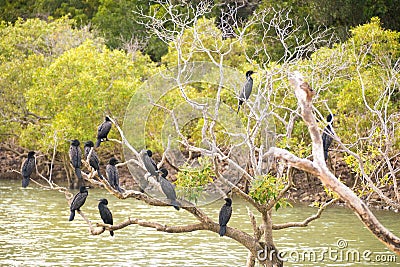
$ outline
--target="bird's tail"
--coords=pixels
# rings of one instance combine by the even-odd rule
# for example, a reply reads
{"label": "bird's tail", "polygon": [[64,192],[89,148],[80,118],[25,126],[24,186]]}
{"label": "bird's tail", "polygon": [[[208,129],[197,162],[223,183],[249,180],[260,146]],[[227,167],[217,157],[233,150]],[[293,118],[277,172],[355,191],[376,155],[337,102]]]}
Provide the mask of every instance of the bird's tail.
{"label": "bird's tail", "polygon": [[75,216],[75,210],[71,210],[70,217],[69,216],[69,221],[73,221]]}
{"label": "bird's tail", "polygon": [[172,200],[174,201],[171,201],[171,203],[176,210],[179,210],[180,209],[179,204],[176,200]]}
{"label": "bird's tail", "polygon": [[226,225],[221,225],[220,228],[219,234],[221,237],[225,235],[226,231]]}
{"label": "bird's tail", "polygon": [[[110,231],[110,236],[114,236],[114,232],[112,231]],[[103,227],[103,231],[104,230],[107,228]]]}
{"label": "bird's tail", "polygon": [[237,115],[239,113],[241,105],[243,104],[243,101],[239,100],[237,112]]}
{"label": "bird's tail", "polygon": [[101,139],[97,139],[95,147],[97,147],[95,148],[99,147],[101,143]]}
{"label": "bird's tail", "polygon": [[79,180],[80,180],[84,179],[82,178],[82,174],[80,168],[75,168],[75,173]]}
{"label": "bird's tail", "polygon": [[25,188],[28,186],[30,181],[30,177],[28,176],[24,176],[22,180],[22,187]]}
{"label": "bird's tail", "polygon": [[105,179],[100,172],[100,168],[99,170],[98,168],[97,173],[100,179],[101,178],[103,181]]}

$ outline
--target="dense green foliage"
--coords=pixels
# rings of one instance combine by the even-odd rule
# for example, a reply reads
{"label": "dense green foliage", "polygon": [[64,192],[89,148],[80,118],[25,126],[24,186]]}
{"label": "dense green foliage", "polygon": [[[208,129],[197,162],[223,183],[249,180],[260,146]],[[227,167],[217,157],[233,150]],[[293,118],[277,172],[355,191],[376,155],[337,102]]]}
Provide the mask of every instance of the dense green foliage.
{"label": "dense green foliage", "polygon": [[[382,30],[379,19],[373,18],[371,23],[352,29],[352,36],[345,42],[330,49],[323,48],[313,55],[311,60],[315,65],[329,60],[330,65],[319,69],[322,84],[326,76],[334,72],[338,78],[331,82],[328,88],[321,88],[321,95],[337,115],[341,127],[337,127],[337,132],[346,143],[357,143],[356,148],[360,151],[368,151],[370,146],[383,148],[387,142],[387,137],[393,141],[390,155],[395,155],[394,147],[399,147],[399,129],[390,125],[395,122],[400,106],[400,102],[394,98],[395,92],[399,90],[397,82],[400,74],[394,69],[400,56],[400,33],[389,30]],[[332,70],[332,66],[344,66],[344,68],[338,68]],[[364,140],[357,140],[361,137],[368,137]]]}
{"label": "dense green foliage", "polygon": [[[400,19],[397,15],[400,11],[400,6],[397,1],[387,0],[382,1],[368,0],[346,0],[342,1],[314,0],[286,0],[282,1],[262,1],[257,10],[266,10],[271,9],[280,10],[284,9],[291,10],[294,19],[293,26],[302,28],[302,32],[313,31],[320,27],[333,28],[340,41],[344,41],[349,37],[351,28],[368,22],[372,17],[376,16],[380,17],[384,28],[400,31]],[[276,44],[274,40],[269,41],[275,49],[280,47]],[[305,22],[307,19],[307,25]]]}
{"label": "dense green foliage", "polygon": [[4,123],[3,134],[20,136],[20,144],[29,148],[41,149],[45,151],[52,146],[55,132],[61,145],[60,150],[66,151],[68,144],[66,140],[76,138],[83,140],[95,139],[97,125],[102,121],[105,114],[110,114],[122,120],[125,110],[120,107],[125,107],[143,78],[151,75],[151,64],[149,59],[138,52],[133,55],[120,50],[109,50],[103,43],[101,39],[97,39],[83,30],[72,29],[71,20],[62,19],[47,23],[37,19],[25,22],[19,21],[14,25],[4,23],[2,29],[1,57],[2,79],[2,90],[1,107]]}
{"label": "dense green foliage", "polygon": [[199,158],[199,166],[191,166],[188,164],[186,164],[180,168],[181,171],[177,175],[177,179],[175,183],[178,194],[183,196],[190,201],[197,203],[203,192],[205,187],[208,183],[213,182],[213,176],[215,179],[215,174],[212,169],[212,161],[208,158]]}
{"label": "dense green foliage", "polygon": [[[25,140],[31,144],[38,139],[42,141],[44,145],[51,143],[52,133],[56,131],[60,139],[75,139],[86,140],[95,139],[97,125],[102,121],[105,114],[111,114],[122,121],[125,110],[121,107],[127,106],[137,86],[141,83],[140,78],[148,75],[149,60],[139,54],[135,56],[135,61],[132,61],[130,56],[119,50],[110,50],[104,46],[96,44],[90,40],[77,47],[66,52],[47,67],[38,69],[36,73],[33,86],[26,92],[27,106],[31,111],[39,116],[52,118],[52,123],[44,125],[31,125],[23,132],[26,136]],[[48,138],[39,138],[43,136]]]}
{"label": "dense green foliage", "polygon": [[74,21],[62,18],[48,23],[39,19],[27,20],[26,22],[19,20],[13,24],[9,23],[2,23],[0,27],[0,33],[1,37],[0,46],[0,67],[2,75],[0,81],[1,86],[0,109],[3,122],[1,126],[3,138],[9,135],[14,135],[18,136],[26,127],[37,123],[41,124],[50,118],[44,117],[40,117],[29,110],[27,106],[25,95],[30,88],[33,87],[35,81],[34,77],[39,69],[47,67],[54,60],[65,52],[80,45],[86,40],[91,39],[99,43],[102,40],[94,38],[92,34],[84,30],[76,30],[72,28]]}
{"label": "dense green foliage", "polygon": [[[274,176],[270,175],[265,175],[257,178],[253,180],[249,194],[253,199],[262,204],[266,203],[270,200],[278,200],[278,196],[280,192],[284,189],[286,181],[286,177],[279,179]],[[276,203],[274,207],[276,211],[281,207],[291,206],[290,205],[285,198],[281,198]]]}
{"label": "dense green foliage", "polygon": [[[108,0],[35,0],[18,0],[14,1],[6,0],[0,2],[0,19],[9,22],[14,22],[21,18],[39,18],[46,19],[50,16],[55,18],[59,18],[67,15],[75,21],[78,27],[90,24],[106,38],[106,44],[111,48],[121,48],[133,38],[137,38],[142,45],[141,49],[151,56],[153,60],[159,60],[166,52],[166,45],[150,35],[143,24],[147,20],[138,15],[138,10],[146,14],[151,14],[152,7],[157,8],[155,1],[131,0],[112,1]],[[302,31],[313,30],[323,25],[329,28],[334,28],[341,40],[347,39],[350,28],[367,22],[374,16],[380,16],[384,27],[399,31],[400,27],[400,6],[397,1],[387,0],[382,1],[364,0],[329,1],[303,0],[268,1],[264,0],[239,1],[213,0],[215,6],[207,17],[216,17],[215,24],[220,26],[220,18],[224,16],[230,7],[238,6],[239,8],[236,16],[239,21],[244,21],[251,17],[254,10],[281,9],[290,9],[293,15],[297,20],[296,25],[304,25],[303,18],[308,18],[309,24],[303,27]],[[201,1],[190,1],[181,6],[195,6]],[[279,50],[279,44],[271,40],[269,44],[276,48],[270,51]],[[180,1],[171,1],[175,4]]]}
{"label": "dense green foliage", "polygon": [[[351,29],[349,38],[328,47],[320,47],[313,52],[289,66],[272,60],[274,54],[270,55],[268,64],[263,64],[263,57],[247,58],[254,44],[269,45],[268,41],[255,38],[245,38],[236,43],[233,38],[225,39],[218,28],[216,19],[203,17],[184,31],[180,40],[182,44],[179,53],[175,48],[175,42],[169,42],[166,54],[159,48],[157,56],[164,65],[159,66],[152,62],[149,56],[140,51],[121,50],[116,35],[121,34],[124,40],[129,40],[136,26],[139,34],[141,25],[136,23],[135,13],[127,12],[135,6],[132,1],[119,1],[117,6],[114,1],[102,0],[98,1],[85,1],[84,6],[62,3],[53,7],[52,15],[70,13],[74,19],[63,17],[46,21],[38,19],[17,19],[9,14],[14,3],[6,2],[7,9],[3,8],[3,17],[14,22],[2,22],[0,26],[0,93],[1,139],[16,136],[19,145],[47,153],[52,147],[56,136],[59,151],[66,152],[68,144],[65,140],[77,138],[83,141],[95,138],[96,128],[106,114],[110,114],[122,123],[125,109],[134,93],[146,79],[160,70],[178,64],[178,57],[188,58],[192,61],[215,61],[237,69],[242,73],[251,68],[260,71],[254,77],[256,86],[262,82],[263,74],[278,70],[269,77],[274,92],[270,99],[273,112],[280,118],[288,118],[297,105],[296,99],[289,89],[286,73],[297,68],[314,79],[310,82],[317,94],[314,103],[321,128],[325,126],[325,118],[331,109],[340,125],[335,131],[344,144],[350,144],[349,149],[364,159],[371,159],[364,169],[371,173],[378,164],[382,149],[389,156],[397,155],[400,145],[400,132],[398,124],[400,103],[399,98],[399,81],[400,33],[382,28],[380,19],[374,18],[368,23]],[[285,147],[302,158],[310,155],[310,140],[304,124],[297,119],[290,137],[285,136],[287,124],[276,118],[276,131],[281,137],[277,140],[278,146]],[[150,148],[159,153],[162,149],[158,138],[161,134],[160,126],[167,116],[165,111],[155,108],[150,117],[151,124],[145,125]],[[195,174],[188,170],[179,174],[177,184],[182,187],[189,186],[198,187],[209,181],[211,168],[205,167]],[[268,201],[262,197],[273,198],[276,192],[271,189],[282,182],[261,178],[253,184],[252,197],[261,202]],[[198,83],[186,87],[186,92],[189,98],[215,97],[216,85]],[[192,144],[199,145],[203,121],[199,120],[182,130]],[[158,104],[171,109],[184,102],[176,90],[165,94]],[[222,89],[221,98],[223,103],[235,110],[237,106],[237,100],[232,92]],[[78,18],[82,24],[91,21],[96,24],[98,31],[77,27]],[[353,156],[346,152],[346,161],[356,172],[359,167]],[[28,8],[35,9],[52,1],[36,1]],[[240,115],[245,123],[254,124],[242,111]],[[307,11],[304,7],[294,11],[303,16]],[[224,146],[222,133],[217,139]],[[263,3],[259,8],[266,8],[267,3]],[[26,8],[22,4],[18,10]],[[316,10],[321,6],[311,6]]]}

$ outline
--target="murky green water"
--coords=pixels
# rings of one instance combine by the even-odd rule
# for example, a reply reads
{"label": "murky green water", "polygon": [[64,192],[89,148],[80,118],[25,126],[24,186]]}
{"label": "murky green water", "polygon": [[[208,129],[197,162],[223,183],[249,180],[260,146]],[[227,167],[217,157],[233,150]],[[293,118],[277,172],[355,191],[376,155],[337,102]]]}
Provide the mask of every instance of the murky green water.
{"label": "murky green water", "polygon": [[[140,227],[135,225],[116,231],[113,238],[107,232],[99,236],[90,236],[87,226],[78,214],[73,222],[68,221],[69,209],[63,194],[58,192],[43,190],[34,185],[22,190],[19,181],[0,181],[0,266],[219,266],[245,266],[247,251],[236,242],[226,237],[220,238],[217,234],[203,231],[183,234],[174,234],[160,233],[153,229]],[[320,220],[314,222],[308,227],[275,231],[276,246],[282,251],[286,266],[398,266],[400,258],[391,253],[364,228],[355,215],[345,208],[335,207],[326,211]],[[119,200],[111,196],[105,191],[98,189],[91,189],[85,205],[82,209],[93,222],[100,221],[97,206],[97,199],[104,197],[109,199],[109,207],[113,213],[114,222],[120,222],[128,218],[141,218],[176,225],[195,222],[192,216],[183,211],[176,212],[172,207],[151,207],[133,199]],[[280,223],[291,221],[299,221],[314,213],[316,209],[302,205],[280,210],[274,217],[274,223]],[[233,209],[233,215],[229,225],[242,228],[251,233],[251,227],[248,221],[245,203],[235,198]],[[377,217],[396,234],[400,235],[399,214],[378,210]],[[219,208],[224,203],[220,201],[202,208],[211,215],[217,221]]]}

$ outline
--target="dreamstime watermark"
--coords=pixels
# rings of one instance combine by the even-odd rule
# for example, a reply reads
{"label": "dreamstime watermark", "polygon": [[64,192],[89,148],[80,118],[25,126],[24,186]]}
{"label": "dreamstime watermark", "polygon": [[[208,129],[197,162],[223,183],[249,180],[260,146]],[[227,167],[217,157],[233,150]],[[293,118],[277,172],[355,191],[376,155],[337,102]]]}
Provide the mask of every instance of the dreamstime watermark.
{"label": "dreamstime watermark", "polygon": [[362,250],[354,248],[349,248],[348,241],[341,239],[337,239],[336,246],[330,247],[298,249],[293,248],[277,250],[265,248],[257,252],[257,258],[262,261],[271,260],[275,257],[284,262],[324,262],[347,263],[392,263],[397,262],[397,256],[389,252],[378,252],[367,249],[366,250]]}

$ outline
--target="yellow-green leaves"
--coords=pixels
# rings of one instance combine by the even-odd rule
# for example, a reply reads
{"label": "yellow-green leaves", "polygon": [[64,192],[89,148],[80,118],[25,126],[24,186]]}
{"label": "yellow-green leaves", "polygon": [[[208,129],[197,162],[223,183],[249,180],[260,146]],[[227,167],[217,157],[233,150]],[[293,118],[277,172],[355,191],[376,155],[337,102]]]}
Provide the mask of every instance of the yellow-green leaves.
{"label": "yellow-green leaves", "polygon": [[[78,139],[83,141],[95,139],[97,127],[103,120],[105,114],[110,114],[121,121],[131,97],[136,89],[141,83],[142,74],[150,72],[145,68],[149,65],[149,61],[143,60],[143,56],[137,55],[139,64],[131,60],[130,56],[119,50],[109,50],[105,46],[89,40],[78,47],[69,50],[56,59],[47,67],[39,69],[33,86],[26,92],[27,106],[32,112],[51,118],[49,122],[39,129],[45,137],[51,137],[56,130],[62,139]],[[51,141],[47,139],[41,146]]]}
{"label": "yellow-green leaves", "polygon": [[284,177],[278,178],[272,175],[268,174],[267,175],[259,176],[255,178],[252,182],[249,194],[254,200],[262,204],[266,203],[271,200],[276,201],[274,208],[277,210],[281,207],[291,206],[289,202],[288,202],[286,198],[282,198],[278,199],[277,198],[279,194],[285,186],[286,178]]}
{"label": "yellow-green leaves", "polygon": [[199,166],[190,166],[186,164],[180,168],[180,172],[178,172],[177,177],[176,183],[177,187],[177,192],[183,195],[187,200],[197,202],[203,191],[205,186],[209,183],[212,183],[215,176],[214,172],[212,168],[212,161],[208,158],[203,158],[198,158]]}

